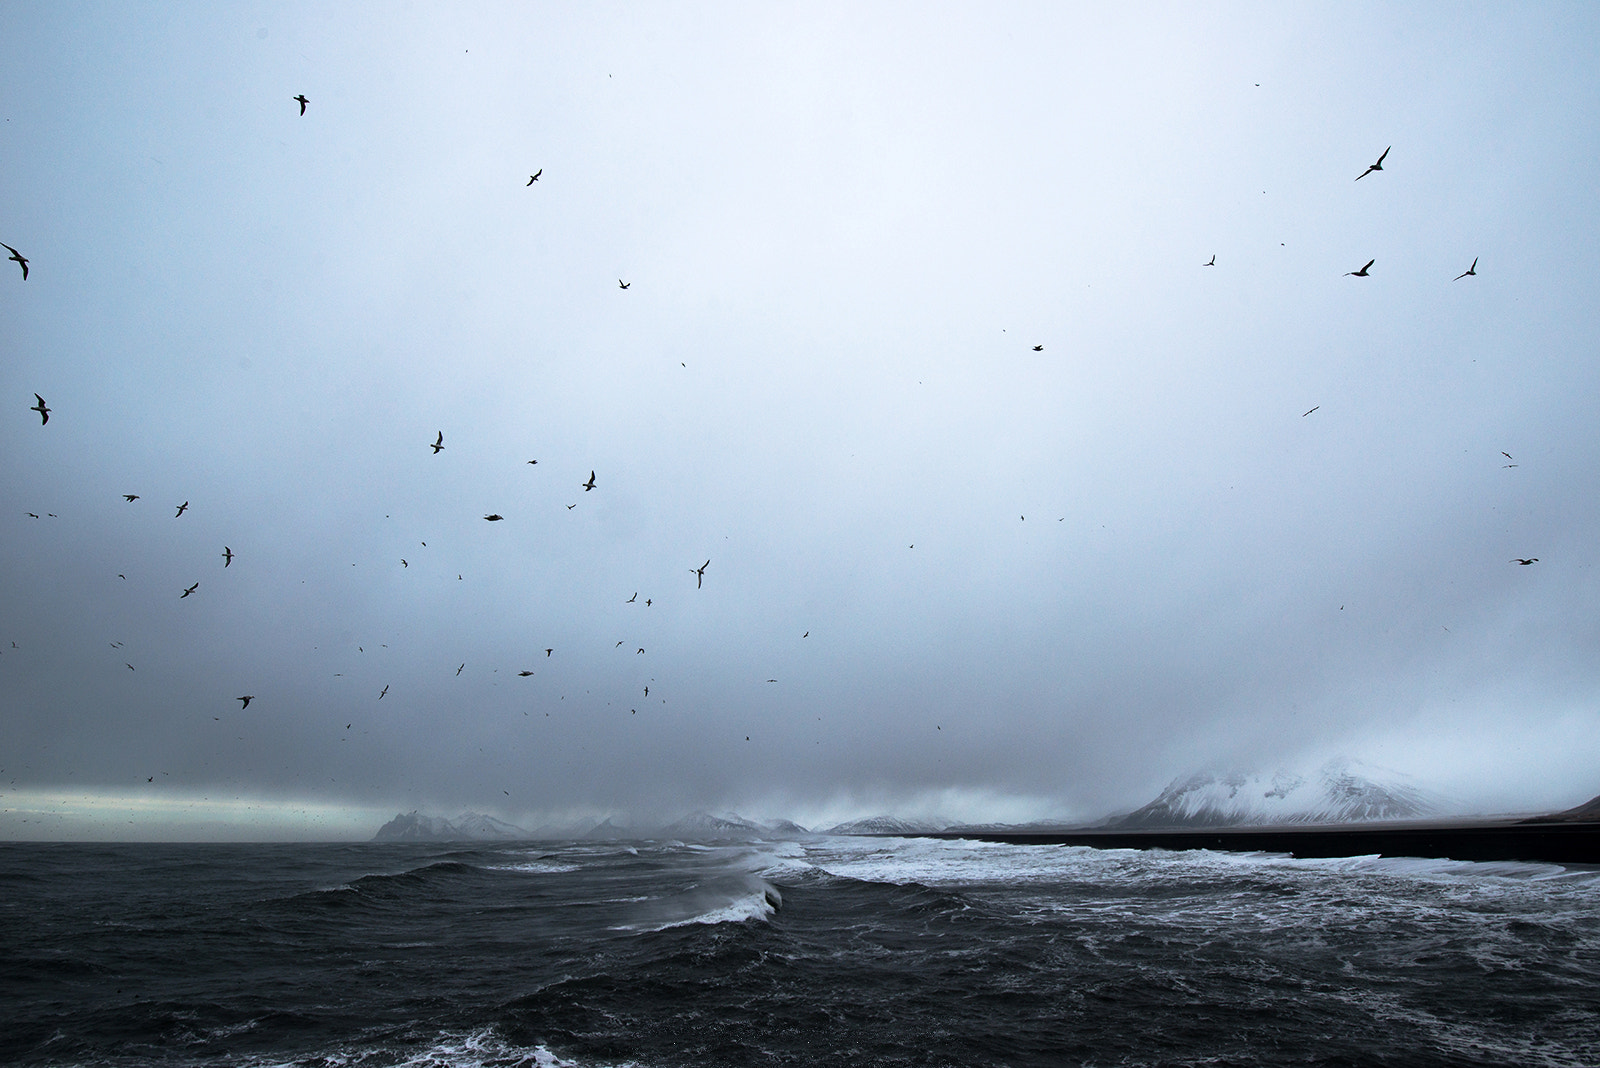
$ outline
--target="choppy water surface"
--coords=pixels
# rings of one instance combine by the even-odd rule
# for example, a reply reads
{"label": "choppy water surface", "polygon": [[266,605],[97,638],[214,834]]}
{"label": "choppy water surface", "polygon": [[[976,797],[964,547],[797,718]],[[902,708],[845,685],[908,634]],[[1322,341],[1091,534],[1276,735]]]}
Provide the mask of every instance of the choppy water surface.
{"label": "choppy water surface", "polygon": [[646,1066],[791,1065],[1600,1065],[1600,873],[1536,865],[1117,851],[899,839],[821,838],[802,842],[288,846],[0,845],[0,1062],[21,1064]]}

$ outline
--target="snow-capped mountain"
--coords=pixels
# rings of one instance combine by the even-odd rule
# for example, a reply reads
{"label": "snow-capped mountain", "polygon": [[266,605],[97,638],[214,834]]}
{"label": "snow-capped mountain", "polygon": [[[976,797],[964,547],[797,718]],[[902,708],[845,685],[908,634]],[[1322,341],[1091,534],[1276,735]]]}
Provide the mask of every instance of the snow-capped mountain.
{"label": "snow-capped mountain", "polygon": [[838,835],[878,835],[917,834],[941,831],[949,825],[948,821],[935,819],[927,820],[907,819],[883,815],[843,822],[823,833]]}
{"label": "snow-capped mountain", "polygon": [[1123,828],[1257,826],[1292,824],[1335,824],[1380,820],[1415,819],[1441,814],[1441,801],[1411,784],[1398,773],[1345,760],[1334,760],[1306,775],[1280,770],[1269,775],[1240,773],[1222,774],[1203,772],[1173,782],[1156,799],[1127,815],[1108,821],[1108,825]]}
{"label": "snow-capped mountain", "polygon": [[483,814],[464,812],[454,820],[414,812],[400,814],[380,828],[374,837],[373,841],[450,841],[473,840],[515,840],[529,838],[528,833],[520,828]]}

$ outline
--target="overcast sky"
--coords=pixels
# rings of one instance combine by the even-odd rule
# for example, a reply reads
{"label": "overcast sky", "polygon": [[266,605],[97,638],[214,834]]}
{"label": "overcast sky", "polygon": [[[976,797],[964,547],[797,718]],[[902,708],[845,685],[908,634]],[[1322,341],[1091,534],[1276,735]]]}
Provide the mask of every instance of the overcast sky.
{"label": "overcast sky", "polygon": [[487,811],[525,826],[587,814],[652,818],[700,808],[816,823],[888,811],[973,819],[1092,818],[1145,803],[1171,779],[1207,767],[1261,770],[1348,755],[1404,774],[1478,812],[1568,807],[1600,792],[1599,197],[1600,14],[1592,5],[10,4],[0,6],[0,238],[31,262],[0,262],[0,836],[366,836],[396,810]]}

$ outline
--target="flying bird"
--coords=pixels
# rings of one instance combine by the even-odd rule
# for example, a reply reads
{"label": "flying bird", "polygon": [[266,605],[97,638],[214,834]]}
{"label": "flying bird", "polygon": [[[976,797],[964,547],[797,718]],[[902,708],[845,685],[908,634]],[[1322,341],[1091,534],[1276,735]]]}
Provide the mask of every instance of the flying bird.
{"label": "flying bird", "polygon": [[1515,459],[1510,454],[1502,450],[1501,455],[1505,456],[1508,460]]}
{"label": "flying bird", "polygon": [[225,568],[231,566],[231,562],[234,556],[229,547],[225,546],[223,557],[225,558]]}
{"label": "flying bird", "polygon": [[547,658],[549,658],[553,652],[553,648],[546,648]]}
{"label": "flying bird", "polygon": [[1515,558],[1509,562],[1525,566],[1538,562],[1538,558]]}
{"label": "flying bird", "polygon": [[527,185],[530,186],[539,179],[542,174],[542,168],[530,176]]}
{"label": "flying bird", "polygon": [[1032,347],[1032,351],[1039,352],[1043,351],[1044,347],[1042,344],[1037,344]]}
{"label": "flying bird", "polygon": [[464,668],[464,661],[458,668],[456,675],[458,678]]}
{"label": "flying bird", "polygon": [[249,702],[254,699],[254,695],[244,695],[236,698],[242,702],[241,711],[248,707]]}
{"label": "flying bird", "polygon": [[379,700],[381,700],[387,694],[389,687],[387,683],[381,692],[380,691]]}
{"label": "flying bird", "polygon": [[489,514],[486,514],[483,518],[487,521],[493,522],[503,520],[504,517],[496,513]]}
{"label": "flying bird", "polygon": [[697,577],[697,589],[701,588],[703,580],[703,572],[709,565],[709,558],[699,569],[689,569],[691,573],[695,573]]}
{"label": "flying bird", "polygon": [[1304,412],[1302,417],[1308,416],[1320,408],[1320,405],[1314,407],[1306,412]]}
{"label": "flying bird", "polygon": [[41,416],[41,425],[47,424],[50,410],[41,396],[35,393],[37,403],[29,409],[38,412]]}
{"label": "flying bird", "polygon": [[174,518],[180,517],[189,506],[189,502],[185,501],[178,507]]}
{"label": "flying bird", "polygon": [[28,274],[28,259],[24,258],[17,250],[8,245],[0,242],[0,247],[3,247],[11,253],[8,259],[19,263],[22,272],[23,280],[26,281]]}
{"label": "flying bird", "polygon": [[442,440],[442,430],[439,432],[435,442],[431,446],[434,454],[436,454],[443,449]]}
{"label": "flying bird", "polygon": [[619,279],[619,287],[625,290],[631,287],[631,283],[625,282]]}
{"label": "flying bird", "polygon": [[524,670],[518,672],[519,677],[526,677],[534,675],[534,671]]}
{"label": "flying bird", "polygon": [[293,100],[298,101],[300,108],[300,115],[303,116],[306,111],[306,107],[309,102],[308,98],[303,94],[299,94],[292,98]]}
{"label": "flying bird", "polygon": [[1475,276],[1476,273],[1475,268],[1478,260],[1475,256],[1475,258],[1468,270],[1452,280],[1459,280],[1462,278],[1469,276]]}
{"label": "flying bird", "polygon": [[587,482],[581,484],[586,492],[595,488],[595,483],[596,479],[595,472],[592,470]]}
{"label": "flying bird", "polygon": [[1359,180],[1371,172],[1383,170],[1383,162],[1392,146],[1389,146],[1373,165],[1371,165],[1355,180]]}
{"label": "flying bird", "polygon": [[180,599],[186,598],[198,588],[199,583],[197,582],[190,587],[184,590],[180,597]]}
{"label": "flying bird", "polygon": [[1375,259],[1371,259],[1359,270],[1350,272],[1346,272],[1346,276],[1369,277],[1368,272],[1371,266],[1375,263]]}
{"label": "flying bird", "polygon": [[1203,266],[1215,266],[1215,253],[1207,263],[1203,264]]}
{"label": "flying bird", "polygon": [[637,596],[637,592],[635,592],[632,597],[623,603],[635,603]]}
{"label": "flying bird", "polygon": [[138,499],[140,495],[124,494],[124,499],[128,502],[132,502]]}
{"label": "flying bird", "polygon": [[538,461],[535,459],[527,461],[527,464],[532,465],[537,465]]}

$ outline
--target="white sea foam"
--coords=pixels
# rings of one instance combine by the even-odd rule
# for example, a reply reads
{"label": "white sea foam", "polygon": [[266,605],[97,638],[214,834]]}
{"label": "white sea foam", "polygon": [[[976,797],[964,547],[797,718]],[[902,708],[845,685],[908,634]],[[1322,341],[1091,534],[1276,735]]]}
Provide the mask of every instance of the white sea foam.
{"label": "white sea foam", "polygon": [[512,1045],[489,1029],[466,1033],[441,1033],[430,1045],[420,1049],[408,1049],[397,1059],[397,1050],[380,1044],[367,1047],[346,1046],[307,1058],[288,1061],[266,1060],[247,1062],[249,1068],[298,1068],[313,1064],[323,1068],[364,1068],[369,1065],[385,1068],[641,1068],[638,1061],[582,1061],[559,1056],[541,1044],[530,1048]]}

